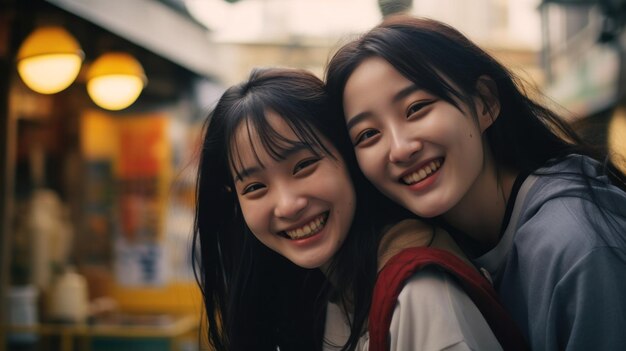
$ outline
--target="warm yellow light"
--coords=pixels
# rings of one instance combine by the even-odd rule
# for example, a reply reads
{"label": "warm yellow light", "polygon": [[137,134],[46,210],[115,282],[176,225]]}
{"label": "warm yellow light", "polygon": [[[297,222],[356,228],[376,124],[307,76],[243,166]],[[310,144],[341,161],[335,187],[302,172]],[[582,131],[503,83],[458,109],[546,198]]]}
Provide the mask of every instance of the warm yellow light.
{"label": "warm yellow light", "polygon": [[38,28],[29,35],[22,44],[17,54],[17,67],[19,75],[27,86],[37,92],[44,94],[51,94],[59,92],[68,87],[76,78],[79,72],[83,58],[83,53],[78,43],[69,32],[60,27],[47,26]]}
{"label": "warm yellow light", "polygon": [[105,54],[98,58],[91,66],[87,74],[87,91],[92,100],[99,106],[105,109],[112,110],[121,110],[131,105],[139,96],[146,83],[146,78],[142,67],[138,61],[130,55],[125,53],[114,52]]}
{"label": "warm yellow light", "polygon": [[626,172],[626,111],[623,107],[619,107],[615,110],[608,127],[608,147],[611,154],[611,159],[616,166],[623,172]]}
{"label": "warm yellow light", "polygon": [[110,110],[121,110],[131,105],[139,96],[143,88],[144,82],[139,78],[134,76],[124,75],[112,75],[94,78],[88,82],[87,87],[89,95],[98,106]]}

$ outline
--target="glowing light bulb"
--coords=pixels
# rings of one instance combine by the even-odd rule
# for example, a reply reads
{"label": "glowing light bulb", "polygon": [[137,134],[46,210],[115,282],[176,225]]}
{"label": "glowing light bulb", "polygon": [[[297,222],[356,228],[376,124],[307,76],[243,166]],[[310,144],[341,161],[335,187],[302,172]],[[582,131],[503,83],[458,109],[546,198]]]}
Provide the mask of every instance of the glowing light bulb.
{"label": "glowing light bulb", "polygon": [[129,54],[118,52],[113,52],[102,55],[95,61],[94,61],[87,74],[87,91],[92,100],[99,106],[108,110],[120,110],[126,108],[136,101],[144,87],[146,83],[146,78],[142,67],[138,61]]}
{"label": "glowing light bulb", "polygon": [[17,67],[20,77],[30,89],[43,94],[54,94],[67,88],[77,78],[83,59],[83,53],[78,43],[71,34],[61,27],[46,26],[38,28],[25,39],[20,48],[17,55]]}

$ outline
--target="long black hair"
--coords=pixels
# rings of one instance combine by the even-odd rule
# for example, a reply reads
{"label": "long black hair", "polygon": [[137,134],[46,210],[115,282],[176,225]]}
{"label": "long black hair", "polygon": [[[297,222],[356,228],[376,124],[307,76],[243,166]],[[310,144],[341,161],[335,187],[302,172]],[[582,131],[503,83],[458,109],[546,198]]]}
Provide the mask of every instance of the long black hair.
{"label": "long black hair", "polygon": [[[341,47],[330,60],[326,70],[326,84],[334,106],[341,106],[345,86],[353,71],[367,58],[380,57],[389,63],[406,78],[426,90],[459,108],[459,101],[468,106],[476,119],[476,106],[473,97],[483,97],[477,89],[478,80],[486,76],[495,83],[500,106],[499,115],[485,132],[486,138],[498,170],[507,170],[526,173],[534,172],[539,168],[559,161],[571,154],[588,155],[604,164],[604,171],[615,184],[624,190],[626,186],[624,174],[615,167],[602,148],[593,147],[581,139],[572,128],[556,113],[528,97],[522,81],[491,56],[454,28],[438,21],[404,15],[396,15],[388,18],[365,34]],[[595,200],[591,176],[585,179],[591,197]]]}
{"label": "long black hair", "polygon": [[[312,74],[302,70],[274,68],[253,70],[247,81],[227,89],[206,121],[198,170],[195,227],[192,256],[196,262],[196,275],[203,294],[210,343],[218,350],[277,350],[318,350],[322,348],[325,306],[329,298],[335,298],[344,306],[350,306],[352,335],[345,349],[354,348],[367,317],[376,275],[376,254],[382,226],[403,214],[409,215],[381,195],[368,183],[360,172],[341,116],[334,116],[338,109],[331,107],[323,82]],[[234,189],[230,166],[237,158],[237,147],[233,141],[237,128],[244,123],[258,135],[268,154],[278,157],[290,141],[272,129],[266,118],[267,111],[272,111],[286,122],[300,141],[309,146],[312,152],[321,153],[344,160],[352,178],[358,198],[354,221],[348,236],[331,263],[329,271],[333,278],[332,288],[319,270],[301,268],[264,246],[252,235],[243,218]],[[323,139],[332,143],[340,155],[332,155],[323,143]]]}

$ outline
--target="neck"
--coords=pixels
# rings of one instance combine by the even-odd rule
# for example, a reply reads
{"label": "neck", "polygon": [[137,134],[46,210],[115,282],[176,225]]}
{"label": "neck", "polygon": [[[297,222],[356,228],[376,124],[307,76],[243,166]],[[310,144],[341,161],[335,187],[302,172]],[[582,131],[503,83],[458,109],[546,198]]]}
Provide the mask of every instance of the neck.
{"label": "neck", "polygon": [[488,156],[490,152],[486,151],[485,162],[482,172],[470,189],[456,206],[442,216],[444,220],[454,227],[460,230],[480,245],[491,248],[499,242],[500,236],[500,231],[514,182],[518,172],[501,169],[497,170],[492,157]]}

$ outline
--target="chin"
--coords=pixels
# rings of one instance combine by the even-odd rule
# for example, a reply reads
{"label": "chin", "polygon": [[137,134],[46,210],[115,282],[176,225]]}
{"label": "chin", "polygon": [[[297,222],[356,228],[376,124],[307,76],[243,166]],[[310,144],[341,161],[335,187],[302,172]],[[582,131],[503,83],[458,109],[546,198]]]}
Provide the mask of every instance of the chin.
{"label": "chin", "polygon": [[308,261],[304,262],[300,261],[301,262],[291,261],[293,262],[297,265],[302,268],[309,269],[315,269],[320,268],[323,264],[327,262],[329,260],[323,261],[319,261],[315,260],[317,261]]}
{"label": "chin", "polygon": [[289,257],[285,257],[288,259],[294,264],[302,268],[309,269],[314,269],[322,267],[325,264],[331,260],[332,256],[324,257],[326,256],[308,256],[305,254],[299,254],[301,255],[296,255]]}
{"label": "chin", "polygon": [[405,206],[405,208],[409,209],[410,211],[418,216],[425,218],[433,218],[444,214],[447,210],[445,207],[437,204],[425,207],[421,203],[420,206],[408,206],[410,207]]}

